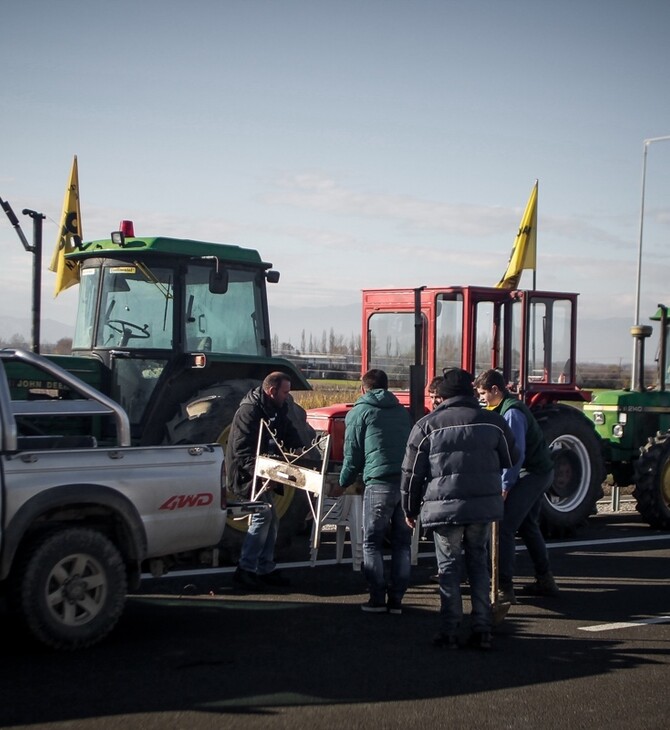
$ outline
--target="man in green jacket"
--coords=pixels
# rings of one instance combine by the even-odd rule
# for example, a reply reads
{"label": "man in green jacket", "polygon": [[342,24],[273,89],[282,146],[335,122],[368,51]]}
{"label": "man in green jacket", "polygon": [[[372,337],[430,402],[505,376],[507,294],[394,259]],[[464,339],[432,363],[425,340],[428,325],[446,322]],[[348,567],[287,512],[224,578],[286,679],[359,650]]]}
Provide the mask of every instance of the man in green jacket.
{"label": "man in green jacket", "polygon": [[[360,607],[367,612],[401,614],[402,600],[408,586],[411,560],[411,531],[406,523],[400,500],[401,467],[412,423],[408,411],[388,389],[388,378],[384,371],[372,368],[362,378],[362,394],[345,418],[344,458],[339,480],[340,488],[333,491],[332,496],[340,496],[346,488],[353,484],[360,472],[365,486],[363,501],[363,569],[369,591],[369,601]],[[390,579],[387,584],[384,573],[383,542],[390,525],[391,556]]]}

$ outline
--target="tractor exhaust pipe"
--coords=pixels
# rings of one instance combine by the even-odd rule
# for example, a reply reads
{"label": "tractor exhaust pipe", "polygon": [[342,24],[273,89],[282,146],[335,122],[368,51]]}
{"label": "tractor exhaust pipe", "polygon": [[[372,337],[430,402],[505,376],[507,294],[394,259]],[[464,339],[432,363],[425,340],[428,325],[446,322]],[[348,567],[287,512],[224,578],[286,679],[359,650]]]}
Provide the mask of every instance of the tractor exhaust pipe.
{"label": "tractor exhaust pipe", "polygon": [[639,358],[637,370],[638,372],[638,380],[637,384],[631,382],[631,390],[635,390],[642,393],[645,390],[644,381],[645,346],[645,339],[651,336],[653,329],[650,325],[634,325],[630,331],[632,336],[636,341],[636,349]]}

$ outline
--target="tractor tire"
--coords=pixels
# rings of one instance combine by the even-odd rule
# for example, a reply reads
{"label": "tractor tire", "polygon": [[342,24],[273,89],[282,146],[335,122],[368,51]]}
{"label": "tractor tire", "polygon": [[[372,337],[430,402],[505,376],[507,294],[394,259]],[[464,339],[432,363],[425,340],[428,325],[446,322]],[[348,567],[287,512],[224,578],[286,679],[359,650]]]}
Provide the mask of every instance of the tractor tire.
{"label": "tractor tire", "polygon": [[[190,444],[221,443],[225,446],[227,439],[227,432],[237,409],[247,392],[261,384],[255,379],[237,379],[214,385],[200,391],[192,398],[180,406],[179,411],[166,425],[167,434],[166,443],[173,444]],[[222,441],[225,432],[226,439]]]}
{"label": "tractor tire", "polygon": [[606,477],[606,470],[599,437],[590,421],[579,411],[571,406],[551,405],[533,411],[551,451],[555,469],[554,482],[546,493],[543,501],[540,519],[544,535],[551,537],[561,537],[573,533],[596,510],[596,502],[603,494],[602,485]]}
{"label": "tractor tire", "polygon": [[16,602],[22,619],[36,638],[47,645],[59,649],[76,649],[90,646],[102,640],[115,626],[123,611],[127,590],[127,577],[124,563],[118,550],[108,538],[96,530],[76,527],[48,533],[32,544],[16,575]]}
{"label": "tractor tire", "polygon": [[635,465],[635,486],[634,495],[637,501],[637,510],[645,521],[653,528],[663,530],[670,530],[670,432],[659,433],[654,437],[649,439],[647,444],[640,449],[640,456]]}
{"label": "tractor tire", "polygon": [[[241,401],[248,391],[260,385],[260,381],[249,379],[237,379],[211,386],[199,392],[190,400],[181,406],[179,412],[167,425],[167,443],[220,443],[225,449],[233,417]],[[289,544],[293,536],[304,531],[309,508],[306,495],[295,495],[298,490],[285,486],[283,495],[275,496],[275,506],[280,522],[277,544],[278,550]],[[220,547],[223,559],[229,562],[236,562],[248,527],[248,518],[235,520],[229,517]],[[295,410],[299,408],[291,398],[291,418],[303,437],[303,430],[310,427],[306,424],[303,410],[302,415]],[[238,498],[234,495],[228,494],[230,501]]]}

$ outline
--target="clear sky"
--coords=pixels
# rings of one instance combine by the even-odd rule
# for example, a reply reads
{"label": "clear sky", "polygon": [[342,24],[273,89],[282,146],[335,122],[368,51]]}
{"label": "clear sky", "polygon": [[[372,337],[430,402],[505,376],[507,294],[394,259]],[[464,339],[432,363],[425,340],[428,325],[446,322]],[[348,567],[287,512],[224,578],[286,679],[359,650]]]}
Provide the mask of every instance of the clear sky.
{"label": "clear sky", "polygon": [[[33,224],[19,212],[27,207],[45,213],[43,316],[73,323],[77,295],[72,289],[53,299],[54,274],[47,271],[73,155],[78,157],[84,239],[106,238],[122,218],[133,218],[137,235],[165,235],[231,243],[255,248],[282,273],[281,283],[271,289],[271,308],[330,306],[359,303],[362,287],[495,284],[504,272],[520,218],[535,179],[539,179],[537,287],[579,292],[581,316],[593,319],[624,317],[633,323],[644,139],[670,135],[670,3],[665,0],[193,0],[0,0],[0,197],[10,201],[28,236]],[[648,147],[641,310],[645,322],[659,301],[670,304],[670,144],[668,140]],[[31,261],[5,217],[0,220],[0,314],[30,316]],[[609,352],[610,331],[603,325],[601,341],[586,345],[612,358],[629,352]],[[524,272],[521,286],[531,286],[531,272]]]}

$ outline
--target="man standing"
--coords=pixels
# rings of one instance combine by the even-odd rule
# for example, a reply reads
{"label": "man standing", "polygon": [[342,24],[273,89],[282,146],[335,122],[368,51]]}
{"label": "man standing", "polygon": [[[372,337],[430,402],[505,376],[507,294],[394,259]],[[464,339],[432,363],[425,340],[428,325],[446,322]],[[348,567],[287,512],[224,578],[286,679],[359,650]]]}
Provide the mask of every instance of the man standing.
{"label": "man standing", "polygon": [[[264,380],[261,386],[250,390],[242,400],[233,418],[226,450],[226,481],[228,490],[238,496],[248,498],[250,494],[262,420],[267,423],[276,436],[277,441],[287,448],[294,449],[305,446],[295,426],[289,418],[290,378],[285,372],[272,372]],[[258,498],[270,504],[270,510],[252,515],[250,525],[242,546],[238,567],[233,577],[233,584],[239,588],[261,591],[270,586],[283,587],[289,584],[288,580],[275,569],[274,553],[279,521],[274,504],[274,491],[283,488],[279,485],[263,492]],[[272,453],[274,442],[265,429],[261,444],[261,453]]]}
{"label": "man standing", "polygon": [[478,393],[488,408],[498,412],[504,417],[513,432],[520,455],[512,467],[503,472],[504,517],[500,526],[499,545],[500,585],[500,601],[517,604],[513,586],[515,555],[515,536],[517,532],[522,539],[533,563],[536,577],[535,582],[524,587],[523,591],[531,595],[554,596],[560,593],[550,569],[547,549],[539,524],[541,505],[544,494],[552,484],[554,476],[553,461],[539,424],[525,404],[508,392],[503,376],[498,370],[487,370],[478,376],[475,383]]}
{"label": "man standing", "polygon": [[[400,485],[401,465],[407,440],[411,427],[411,419],[407,410],[388,389],[388,379],[384,370],[372,369],[365,373],[362,379],[362,394],[345,418],[344,460],[339,480],[340,488],[332,491],[332,496],[339,497],[361,472],[365,487],[363,499],[363,569],[369,591],[369,601],[360,607],[367,612],[401,614],[403,598],[408,586],[411,560],[411,531],[405,522],[400,503]],[[391,557],[390,581],[386,581],[384,574],[383,541],[390,525]]]}
{"label": "man standing", "polygon": [[445,370],[439,393],[444,400],[436,409],[418,421],[412,429],[402,467],[402,503],[408,525],[413,528],[420,513],[422,525],[433,529],[439,577],[441,630],[433,639],[434,646],[455,649],[459,647],[458,636],[463,613],[461,590],[461,564],[464,559],[471,591],[472,619],[470,645],[482,649],[491,648],[492,613],[489,592],[488,542],[491,522],[502,519],[501,470],[512,466],[517,455],[513,436],[503,417],[482,409],[474,395],[471,374],[459,368]]}

